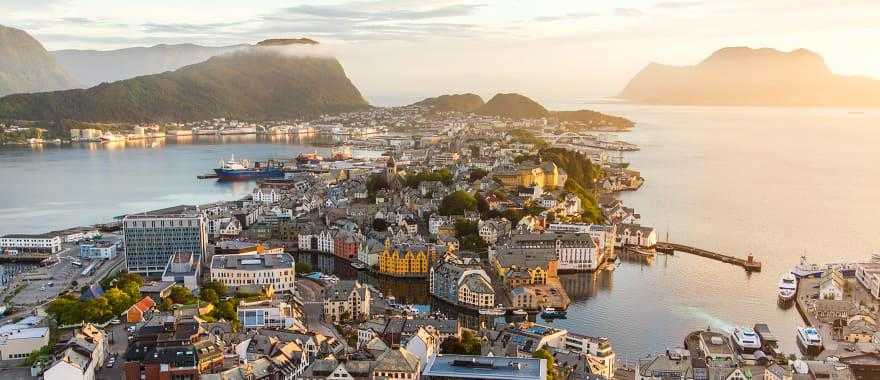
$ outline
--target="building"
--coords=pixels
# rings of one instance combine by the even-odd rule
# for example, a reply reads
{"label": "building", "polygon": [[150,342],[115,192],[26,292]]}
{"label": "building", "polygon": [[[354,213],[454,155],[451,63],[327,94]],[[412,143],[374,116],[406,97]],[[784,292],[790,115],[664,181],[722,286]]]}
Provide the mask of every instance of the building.
{"label": "building", "polygon": [[491,284],[491,279],[478,263],[456,257],[448,257],[431,268],[429,276],[429,291],[431,295],[449,303],[460,306],[481,309],[495,307],[495,291]]}
{"label": "building", "polygon": [[161,278],[161,282],[172,282],[180,284],[192,291],[197,289],[199,286],[198,282],[201,274],[201,255],[187,252],[179,252],[172,255],[169,259]]}
{"label": "building", "polygon": [[370,376],[372,380],[389,379],[419,380],[421,377],[421,364],[418,357],[403,348],[391,348],[382,353],[377,357],[371,369]]}
{"label": "building", "polygon": [[48,327],[39,327],[42,318],[34,317],[26,317],[20,321],[0,326],[0,360],[21,360],[27,358],[32,352],[40,349],[49,344],[50,333]]}
{"label": "building", "polygon": [[279,247],[271,248],[261,244],[249,242],[232,240],[223,241],[217,242],[214,247],[214,255],[227,254],[243,254],[247,253],[270,254],[284,253],[284,247]]}
{"label": "building", "polygon": [[204,328],[201,323],[192,318],[154,317],[141,327],[130,337],[123,366],[124,380],[157,380],[180,379],[198,379],[201,375],[221,371],[224,363],[224,349],[222,342]]}
{"label": "building", "polygon": [[87,259],[111,259],[116,257],[118,245],[122,242],[107,240],[101,240],[94,243],[84,243],[80,245],[80,257]]}
{"label": "building", "polygon": [[613,378],[616,370],[616,355],[612,348],[609,340],[605,337],[593,337],[569,332],[563,339],[563,349],[589,355],[589,357],[601,363],[603,372],[599,374],[609,378]]}
{"label": "building", "polygon": [[20,253],[57,253],[61,251],[62,247],[62,240],[60,236],[47,234],[11,234],[0,237],[0,251],[16,251]]}
{"label": "building", "polygon": [[161,275],[167,265],[169,259],[174,253],[183,252],[204,255],[207,247],[206,217],[196,206],[177,206],[170,208],[138,214],[127,215],[122,221],[126,255],[126,264],[129,272],[155,276]]}
{"label": "building", "polygon": [[275,254],[248,254],[226,255],[213,255],[210,266],[210,280],[226,284],[230,289],[253,285],[270,287],[276,292],[293,292],[295,288],[295,265],[293,257],[286,253],[279,253]]}
{"label": "building", "polygon": [[861,263],[856,265],[856,278],[861,285],[876,299],[880,299],[880,253],[877,253],[872,256],[872,261],[868,263]]}
{"label": "building", "polygon": [[437,355],[430,358],[422,374],[422,380],[476,380],[480,379],[497,380],[546,380],[547,372],[547,364],[546,359],[530,358],[483,356],[453,355]]}
{"label": "building", "polygon": [[294,326],[295,322],[293,307],[288,303],[278,300],[263,300],[252,302],[241,301],[237,311],[239,320],[245,329],[266,328],[277,328],[286,329]]}
{"label": "building", "polygon": [[819,298],[827,300],[843,300],[846,285],[846,281],[838,270],[832,270],[824,273],[822,275],[819,282]]}
{"label": "building", "polygon": [[506,252],[518,252],[523,255],[533,255],[556,256],[557,268],[560,271],[595,271],[604,258],[604,251],[600,250],[596,241],[590,233],[527,233],[512,235],[505,245]]}
{"label": "building", "polygon": [[389,238],[385,244],[385,248],[379,256],[379,272],[386,275],[397,277],[427,277],[431,266],[438,259],[438,255],[444,253],[447,249],[446,245],[424,244],[404,244],[392,245]]}
{"label": "building", "polygon": [[334,256],[350,261],[356,259],[361,246],[364,241],[363,235],[355,232],[339,231],[334,238],[334,247],[333,252]]}
{"label": "building", "polygon": [[618,227],[619,246],[637,246],[647,248],[655,246],[658,240],[656,232],[654,228],[635,224],[620,224]]}
{"label": "building", "polygon": [[123,313],[128,323],[138,323],[144,321],[147,312],[157,305],[155,303],[150,297],[145,297],[130,307]]}
{"label": "building", "polygon": [[535,185],[543,189],[552,189],[563,188],[568,177],[565,171],[552,162],[545,162],[537,165],[526,161],[517,168],[513,170],[502,170],[492,176],[500,181],[506,187],[513,188],[530,186]]}
{"label": "building", "polygon": [[324,319],[330,322],[335,323],[351,320],[370,318],[370,311],[371,293],[367,288],[357,281],[340,281],[326,290],[323,308],[324,315]]}
{"label": "building", "polygon": [[57,359],[43,374],[44,380],[94,380],[96,376],[95,371],[102,366],[108,354],[108,344],[106,334],[91,324],[87,324],[75,331],[72,337],[66,342],[65,347]]}
{"label": "building", "polygon": [[500,236],[503,236],[509,233],[511,229],[511,225],[510,221],[504,218],[488,220],[485,221],[481,220],[478,223],[478,234],[487,244],[495,244]]}

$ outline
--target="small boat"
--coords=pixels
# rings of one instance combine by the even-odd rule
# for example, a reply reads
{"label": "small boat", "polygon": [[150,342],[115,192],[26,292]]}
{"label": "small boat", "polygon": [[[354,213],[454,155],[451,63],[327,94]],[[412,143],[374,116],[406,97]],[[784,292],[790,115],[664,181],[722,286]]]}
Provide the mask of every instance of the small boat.
{"label": "small boat", "polygon": [[552,308],[544,308],[541,313],[541,317],[547,319],[557,319],[566,318],[567,312],[564,310]]}
{"label": "small boat", "polygon": [[761,349],[762,346],[760,338],[754,330],[747,328],[740,328],[738,327],[733,330],[733,340],[734,344],[739,351],[744,354],[751,354]]}
{"label": "small boat", "polygon": [[521,309],[515,309],[517,310],[513,310],[512,313],[513,315],[524,316],[528,314],[525,310]]}
{"label": "small boat", "polygon": [[777,292],[780,301],[785,302],[791,301],[795,298],[797,290],[797,277],[793,273],[789,272],[782,275],[779,284]]}
{"label": "small boat", "polygon": [[366,269],[367,265],[359,261],[352,261],[350,265],[354,268],[358,270],[362,270]]}
{"label": "small boat", "polygon": [[500,316],[505,314],[505,310],[501,308],[493,308],[489,309],[481,309],[479,310],[479,314],[484,315],[496,316]]}
{"label": "small boat", "polygon": [[822,352],[824,348],[822,342],[821,336],[817,329],[812,327],[799,327],[797,330],[797,343],[802,352],[807,355],[816,356]]}

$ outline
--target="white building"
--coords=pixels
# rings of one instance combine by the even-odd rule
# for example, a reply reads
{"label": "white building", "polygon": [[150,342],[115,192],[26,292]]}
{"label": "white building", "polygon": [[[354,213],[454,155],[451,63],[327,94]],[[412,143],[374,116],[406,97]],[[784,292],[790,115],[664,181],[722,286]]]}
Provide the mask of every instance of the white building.
{"label": "white building", "polygon": [[292,293],[295,289],[295,266],[294,259],[287,253],[267,254],[242,254],[216,255],[212,257],[210,268],[210,280],[223,283],[230,287],[235,288],[247,285],[268,286],[279,292],[288,291]]}
{"label": "white building", "polygon": [[318,236],[317,243],[317,251],[325,253],[334,253],[335,240],[334,231],[328,230],[323,230]]}
{"label": "white building", "polygon": [[22,253],[57,253],[61,251],[62,240],[60,236],[56,235],[42,234],[31,235],[27,234],[11,234],[0,237],[0,250],[13,250]]}
{"label": "white building", "polygon": [[201,255],[197,254],[193,254],[186,252],[177,252],[169,260],[163,273],[161,280],[164,282],[174,282],[179,284],[192,291],[198,289],[199,285],[198,282],[201,271]]}
{"label": "white building", "polygon": [[238,307],[238,318],[242,325],[245,329],[266,328],[276,328],[287,329],[295,325],[295,319],[292,306],[285,302],[278,300],[263,300],[261,301],[249,302],[241,301]]}
{"label": "white building", "polygon": [[303,250],[311,251],[317,249],[317,236],[310,234],[299,234],[297,237],[297,243],[298,249]]}
{"label": "white building", "polygon": [[49,344],[50,331],[48,327],[36,327],[42,318],[34,317],[27,317],[17,322],[0,326],[0,360],[19,360],[27,358],[33,351],[38,350]]}
{"label": "white building", "polygon": [[504,218],[499,219],[494,219],[485,221],[481,220],[478,223],[478,234],[487,244],[493,244],[497,242],[499,237],[508,233],[511,229],[511,222]]}
{"label": "white building", "polygon": [[276,203],[281,201],[283,196],[282,192],[278,189],[274,188],[269,188],[255,187],[252,193],[252,197],[254,201],[267,204],[271,204]]}
{"label": "white building", "polygon": [[856,265],[856,278],[861,285],[865,287],[868,292],[876,299],[880,299],[880,253],[875,253],[872,257],[872,262],[868,263],[861,263]]}
{"label": "white building", "polygon": [[111,259],[117,256],[118,245],[122,242],[118,241],[103,240],[93,243],[85,243],[80,245],[80,257],[88,259]]}
{"label": "white building", "polygon": [[846,281],[838,271],[833,270],[823,274],[819,282],[819,299],[843,300]]}
{"label": "white building", "polygon": [[362,319],[369,318],[370,312],[371,292],[364,286],[356,281],[341,281],[326,290],[324,303],[323,307],[324,311],[324,319],[330,322],[337,323],[354,319]]}
{"label": "white building", "polygon": [[618,245],[626,245],[644,247],[652,247],[656,245],[658,240],[656,232],[654,228],[632,224],[620,224],[617,229],[619,241]]}
{"label": "white building", "polygon": [[59,356],[57,361],[43,373],[43,379],[48,380],[94,380],[96,376],[95,371],[102,366],[108,354],[106,334],[91,324],[87,324],[80,329],[78,329],[67,343],[67,347]]}
{"label": "white building", "polygon": [[437,214],[433,214],[429,217],[428,224],[428,229],[430,234],[434,235],[438,234],[440,228],[447,226],[452,224],[452,218],[447,216],[442,216]]}
{"label": "white building", "polygon": [[616,356],[607,337],[593,337],[569,332],[563,339],[563,343],[564,347],[561,348],[586,354],[603,364],[603,373],[599,373],[609,379],[614,377]]}

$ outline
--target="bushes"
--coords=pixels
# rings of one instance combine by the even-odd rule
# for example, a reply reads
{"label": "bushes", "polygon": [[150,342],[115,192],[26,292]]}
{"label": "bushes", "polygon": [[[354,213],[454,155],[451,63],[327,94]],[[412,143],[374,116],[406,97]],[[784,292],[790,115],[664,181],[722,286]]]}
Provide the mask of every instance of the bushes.
{"label": "bushes", "polygon": [[456,191],[443,198],[439,209],[440,215],[463,215],[465,211],[475,211],[477,207],[477,200],[473,195],[465,191]]}

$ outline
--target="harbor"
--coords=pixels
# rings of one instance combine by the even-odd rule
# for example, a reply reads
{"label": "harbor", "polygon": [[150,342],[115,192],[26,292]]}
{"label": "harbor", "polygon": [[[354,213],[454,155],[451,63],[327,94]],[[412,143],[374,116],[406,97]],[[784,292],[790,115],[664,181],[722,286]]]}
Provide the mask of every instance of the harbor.
{"label": "harbor", "polygon": [[762,267],[762,262],[758,261],[751,255],[744,259],[720,253],[710,251],[686,245],[666,242],[658,242],[655,248],[658,252],[669,254],[674,254],[674,252],[681,252],[691,254],[742,267],[749,272],[760,272]]}

